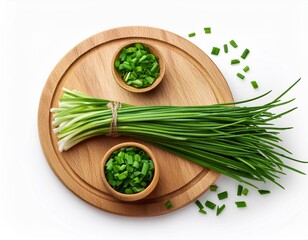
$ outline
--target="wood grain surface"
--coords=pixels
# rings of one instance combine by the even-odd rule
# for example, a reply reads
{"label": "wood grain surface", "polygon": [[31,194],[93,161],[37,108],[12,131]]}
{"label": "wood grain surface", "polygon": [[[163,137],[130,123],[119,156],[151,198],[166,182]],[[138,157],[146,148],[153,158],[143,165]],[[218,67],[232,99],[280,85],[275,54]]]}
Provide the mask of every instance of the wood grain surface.
{"label": "wood grain surface", "polygon": [[[113,138],[105,136],[97,137],[84,141],[66,152],[60,153],[57,147],[57,139],[52,130],[50,108],[57,107],[58,100],[62,93],[62,87],[79,90],[93,96],[138,105],[205,105],[232,101],[232,94],[222,74],[208,56],[192,43],[177,35],[161,29],[146,27],[124,27],[101,32],[85,40],[74,48],[59,62],[50,75],[42,92],[38,113],[38,127],[40,140],[45,156],[56,175],[71,191],[84,200],[99,208],[112,213],[129,216],[151,216],[165,214],[176,210],[192,202],[207,190],[209,186],[217,180],[219,174],[164,151],[152,145],[134,138],[122,137]],[[156,154],[160,170],[160,179],[154,191],[145,199],[135,202],[123,202],[115,198],[105,189],[100,177],[100,164],[105,153],[114,145],[126,141],[136,141],[144,144]],[[149,92],[136,94],[126,91],[117,84],[112,74],[113,63],[112,59],[119,46],[133,40],[146,42],[157,47],[164,57],[166,66],[164,79],[155,89]],[[167,210],[164,204],[167,200],[171,201],[173,206],[172,210]]]}

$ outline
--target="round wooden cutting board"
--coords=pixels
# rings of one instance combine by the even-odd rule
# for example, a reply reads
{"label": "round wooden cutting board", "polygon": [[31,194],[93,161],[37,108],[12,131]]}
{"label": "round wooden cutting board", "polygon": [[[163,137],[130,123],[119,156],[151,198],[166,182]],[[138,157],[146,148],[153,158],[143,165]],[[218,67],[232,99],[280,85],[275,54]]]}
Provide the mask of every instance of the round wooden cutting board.
{"label": "round wooden cutting board", "polygon": [[[184,206],[192,202],[208,189],[219,177],[218,173],[201,167],[140,140],[124,137],[115,138],[104,136],[92,138],[81,143],[66,152],[59,152],[57,146],[57,139],[52,130],[50,108],[57,107],[59,97],[62,95],[62,87],[70,89],[76,89],[92,96],[138,105],[205,105],[233,101],[231,92],[224,78],[218,69],[208,56],[192,43],[177,35],[164,30],[147,27],[122,27],[99,33],[82,42],[70,51],[57,65],[50,75],[42,92],[38,114],[38,127],[41,144],[45,155],[51,167],[60,180],[73,192],[82,199],[99,208],[112,213],[129,216],[152,216],[168,213]],[[143,143],[153,150],[157,157],[160,169],[160,179],[156,188],[146,199],[136,202],[123,202],[112,197],[104,187],[100,177],[100,163],[107,150],[116,144],[126,141],[134,141]],[[141,41],[156,46],[163,55],[166,65],[166,70],[164,78],[158,87],[149,92],[139,94],[127,92],[116,83],[112,74],[112,58],[118,48],[126,42],[131,41]],[[165,204],[166,200],[171,200],[173,207],[170,211],[166,209]]]}

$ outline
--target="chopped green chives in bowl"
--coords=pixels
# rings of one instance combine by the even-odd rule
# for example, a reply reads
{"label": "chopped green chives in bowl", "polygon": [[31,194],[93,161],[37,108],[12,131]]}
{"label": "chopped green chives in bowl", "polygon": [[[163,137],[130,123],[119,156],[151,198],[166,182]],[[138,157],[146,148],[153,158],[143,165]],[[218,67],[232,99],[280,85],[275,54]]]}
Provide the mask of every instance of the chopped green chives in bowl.
{"label": "chopped green chives in bowl", "polygon": [[113,61],[114,69],[113,74],[120,86],[124,88],[133,92],[144,92],[149,90],[153,88],[158,85],[162,78],[164,73],[164,69],[165,69],[161,54],[156,48],[145,43],[135,42],[137,43],[131,43],[121,47],[119,51],[117,52]]}
{"label": "chopped green chives in bowl", "polygon": [[102,177],[104,185],[107,187],[114,196],[122,200],[132,201],[141,199],[150,193],[156,186],[158,179],[158,171],[155,158],[150,150],[141,144],[131,142],[129,143],[124,143],[117,145],[109,150],[103,158],[102,167]]}

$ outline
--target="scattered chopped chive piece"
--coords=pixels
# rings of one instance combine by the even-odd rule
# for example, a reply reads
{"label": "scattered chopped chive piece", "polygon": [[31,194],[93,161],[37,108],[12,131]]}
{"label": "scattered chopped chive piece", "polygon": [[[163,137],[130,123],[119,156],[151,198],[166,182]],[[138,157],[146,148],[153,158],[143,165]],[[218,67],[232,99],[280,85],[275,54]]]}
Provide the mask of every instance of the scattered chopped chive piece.
{"label": "scattered chopped chive piece", "polygon": [[246,58],[250,52],[250,50],[246,48],[242,54],[241,57],[242,59],[246,59]]}
{"label": "scattered chopped chive piece", "polygon": [[240,79],[244,79],[246,77],[240,73],[237,73],[237,75]]}
{"label": "scattered chopped chive piece", "polygon": [[213,55],[218,55],[220,51],[220,48],[214,47],[213,46],[211,53]]}
{"label": "scattered chopped chive piece", "polygon": [[243,208],[247,206],[245,201],[237,201],[239,202],[235,202],[236,206],[239,208]]}
{"label": "scattered chopped chive piece", "polygon": [[213,210],[214,208],[215,210],[216,204],[212,202],[207,200],[205,203],[205,206]]}
{"label": "scattered chopped chive piece", "polygon": [[224,210],[225,206],[225,204],[221,205],[223,206],[217,208],[216,215],[216,216],[220,215],[220,213]]}
{"label": "scattered chopped chive piece", "polygon": [[243,69],[244,72],[248,72],[250,70],[249,66],[245,66]]}
{"label": "scattered chopped chive piece", "polygon": [[248,195],[249,191],[246,187],[244,190],[243,188],[242,194],[246,196]]}
{"label": "scattered chopped chive piece", "polygon": [[193,32],[189,34],[188,33],[188,37],[193,37],[197,35],[195,34],[197,33]]}
{"label": "scattered chopped chive piece", "polygon": [[238,59],[232,59],[231,61],[231,65],[235,64],[239,64],[240,62],[240,60]]}
{"label": "scattered chopped chive piece", "polygon": [[237,194],[237,196],[241,196],[242,195],[243,187],[242,185],[238,185]]}
{"label": "scattered chopped chive piece", "polygon": [[198,199],[196,202],[195,200],[195,204],[199,207],[200,210],[204,208],[204,207],[200,201]]}
{"label": "scattered chopped chive piece", "polygon": [[207,212],[205,210],[201,209],[199,209],[199,212],[203,214],[207,214]]}
{"label": "scattered chopped chive piece", "polygon": [[205,29],[204,27],[204,31],[206,34],[210,34],[211,32],[211,28],[210,27],[206,27]]}
{"label": "scattered chopped chive piece", "polygon": [[258,85],[256,81],[251,81],[251,85],[252,85],[254,89],[258,88]]}
{"label": "scattered chopped chive piece", "polygon": [[218,186],[216,185],[210,185],[210,191],[214,191],[215,192],[218,188]]}
{"label": "scattered chopped chive piece", "polygon": [[258,191],[261,195],[268,194],[271,192],[268,190],[258,190]]}
{"label": "scattered chopped chive piece", "polygon": [[165,206],[167,210],[169,210],[173,207],[171,201],[169,200],[165,202]]}
{"label": "scattered chopped chive piece", "polygon": [[228,45],[226,44],[224,44],[224,52],[227,53],[228,53]]}
{"label": "scattered chopped chive piece", "polygon": [[237,43],[233,40],[231,40],[230,43],[230,45],[234,47],[235,48],[239,47],[238,46]]}
{"label": "scattered chopped chive piece", "polygon": [[223,192],[222,192],[218,194],[217,195],[219,200],[222,200],[228,198],[228,193],[229,192],[225,191]]}

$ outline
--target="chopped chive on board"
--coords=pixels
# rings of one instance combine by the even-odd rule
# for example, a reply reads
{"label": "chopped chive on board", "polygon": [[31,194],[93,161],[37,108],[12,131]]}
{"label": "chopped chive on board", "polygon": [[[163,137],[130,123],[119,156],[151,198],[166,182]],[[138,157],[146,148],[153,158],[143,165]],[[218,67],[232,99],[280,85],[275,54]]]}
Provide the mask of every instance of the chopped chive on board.
{"label": "chopped chive on board", "polygon": [[258,85],[256,81],[251,81],[251,85],[252,85],[254,89],[258,88]]}
{"label": "chopped chive on board", "polygon": [[224,46],[224,52],[227,53],[228,53],[228,45],[226,44],[224,44],[223,48]]}
{"label": "chopped chive on board", "polygon": [[192,37],[196,36],[196,33],[194,32],[191,33],[190,34],[189,32],[188,37]]}
{"label": "chopped chive on board", "polygon": [[238,185],[237,194],[237,196],[241,196],[242,195],[243,187],[242,185]]}
{"label": "chopped chive on board", "polygon": [[245,66],[243,69],[244,72],[248,72],[250,70],[249,66]]}
{"label": "chopped chive on board", "polygon": [[213,46],[211,53],[213,55],[218,55],[220,51],[220,48],[214,47]]}
{"label": "chopped chive on board", "polygon": [[211,28],[209,27],[205,27],[204,30],[205,34],[211,34]]}
{"label": "chopped chive on board", "polygon": [[215,210],[216,204],[212,202],[207,200],[205,203],[205,206],[213,210],[214,208]]}
{"label": "chopped chive on board", "polygon": [[204,207],[200,201],[198,199],[196,202],[195,200],[195,204],[199,207],[200,211],[202,209],[204,209]]}
{"label": "chopped chive on board", "polygon": [[173,206],[170,200],[169,200],[165,202],[165,206],[167,210],[170,210]]}
{"label": "chopped chive on board", "polygon": [[218,194],[217,195],[219,200],[222,200],[228,198],[228,193],[229,192],[225,191],[223,192],[222,192]]}
{"label": "chopped chive on board", "polygon": [[237,43],[233,40],[232,40],[229,42],[232,47],[237,48],[238,47]]}
{"label": "chopped chive on board", "polygon": [[213,192],[217,191],[218,187],[217,185],[210,185],[210,191],[214,191]]}
{"label": "chopped chive on board", "polygon": [[240,73],[237,73],[237,77],[241,78],[239,79],[244,79],[246,77]]}
{"label": "chopped chive on board", "polygon": [[207,214],[207,212],[205,210],[201,209],[199,209],[199,212],[203,214]]}
{"label": "chopped chive on board", "polygon": [[238,59],[232,59],[231,61],[231,65],[238,64],[240,63],[240,60]]}
{"label": "chopped chive on board", "polygon": [[242,59],[246,59],[246,58],[250,52],[250,50],[246,48],[242,54],[241,57]]}
{"label": "chopped chive on board", "polygon": [[258,191],[261,195],[268,194],[271,192],[268,190],[258,190]]}
{"label": "chopped chive on board", "polygon": [[243,208],[247,206],[246,202],[244,201],[237,201],[239,202],[235,202],[235,203],[238,209],[239,208]]}
{"label": "chopped chive on board", "polygon": [[216,212],[216,216],[220,215],[221,213],[225,208],[225,204],[221,205],[223,206],[218,207]]}
{"label": "chopped chive on board", "polygon": [[243,188],[242,194],[246,196],[248,195],[249,191],[246,187],[244,190]]}

